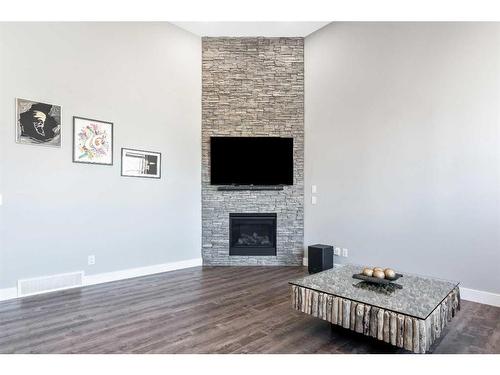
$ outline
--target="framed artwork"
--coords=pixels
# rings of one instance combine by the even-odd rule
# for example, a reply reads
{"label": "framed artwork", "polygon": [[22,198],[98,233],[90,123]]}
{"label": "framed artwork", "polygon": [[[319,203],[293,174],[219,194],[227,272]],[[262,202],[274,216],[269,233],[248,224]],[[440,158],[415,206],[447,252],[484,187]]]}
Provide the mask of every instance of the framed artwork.
{"label": "framed artwork", "polygon": [[113,123],[98,120],[79,117],[73,117],[73,162],[78,163],[109,165],[113,165]]}
{"label": "framed artwork", "polygon": [[161,178],[161,153],[124,148],[121,148],[121,176],[134,177],[155,178],[157,179]]}
{"label": "framed artwork", "polygon": [[50,146],[51,147],[61,147],[61,106],[31,100],[16,98],[16,142],[22,144]]}

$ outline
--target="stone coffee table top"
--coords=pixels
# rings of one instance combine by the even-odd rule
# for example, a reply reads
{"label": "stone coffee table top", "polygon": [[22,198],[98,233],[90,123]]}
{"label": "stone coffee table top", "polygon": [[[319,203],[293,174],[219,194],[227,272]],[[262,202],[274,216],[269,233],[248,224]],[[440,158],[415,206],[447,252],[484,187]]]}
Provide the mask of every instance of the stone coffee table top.
{"label": "stone coffee table top", "polygon": [[432,312],[448,295],[459,283],[403,273],[405,275],[396,282],[404,287],[400,289],[391,286],[375,285],[351,278],[353,274],[361,272],[362,266],[348,264],[344,265],[336,265],[335,268],[307,276],[291,281],[290,284],[337,296],[410,316],[421,319],[426,319]]}

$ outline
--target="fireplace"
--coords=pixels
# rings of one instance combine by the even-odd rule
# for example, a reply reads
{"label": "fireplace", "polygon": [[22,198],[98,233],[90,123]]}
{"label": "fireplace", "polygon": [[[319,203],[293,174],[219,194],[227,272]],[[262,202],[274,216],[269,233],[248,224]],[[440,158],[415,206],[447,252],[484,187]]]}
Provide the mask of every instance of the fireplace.
{"label": "fireplace", "polygon": [[264,256],[276,256],[276,227],[277,215],[274,213],[230,213],[229,228],[229,255]]}

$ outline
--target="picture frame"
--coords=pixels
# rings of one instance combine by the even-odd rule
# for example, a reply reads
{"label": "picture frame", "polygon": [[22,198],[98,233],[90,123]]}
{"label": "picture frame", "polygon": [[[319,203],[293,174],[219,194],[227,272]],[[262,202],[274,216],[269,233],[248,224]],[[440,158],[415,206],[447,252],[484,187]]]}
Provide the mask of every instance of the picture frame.
{"label": "picture frame", "polygon": [[72,159],[74,163],[92,164],[113,166],[113,152],[114,138],[113,129],[114,125],[112,122],[82,117],[77,116],[73,116],[73,136]]}
{"label": "picture frame", "polygon": [[15,137],[16,143],[20,144],[35,145],[57,148],[61,148],[62,144],[62,107],[58,105],[31,99],[16,98],[15,102],[16,108]]}
{"label": "picture frame", "polygon": [[160,152],[157,152],[142,150],[127,148],[121,148],[121,176],[126,177],[135,177],[155,179],[160,179],[161,175],[162,161]]}

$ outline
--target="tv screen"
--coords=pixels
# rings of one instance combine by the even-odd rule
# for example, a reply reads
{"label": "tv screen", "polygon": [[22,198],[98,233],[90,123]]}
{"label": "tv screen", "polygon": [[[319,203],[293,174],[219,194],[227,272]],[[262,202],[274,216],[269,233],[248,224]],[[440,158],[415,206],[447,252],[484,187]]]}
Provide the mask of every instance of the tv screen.
{"label": "tv screen", "polygon": [[212,137],[210,148],[211,185],[293,185],[293,138],[265,137]]}

